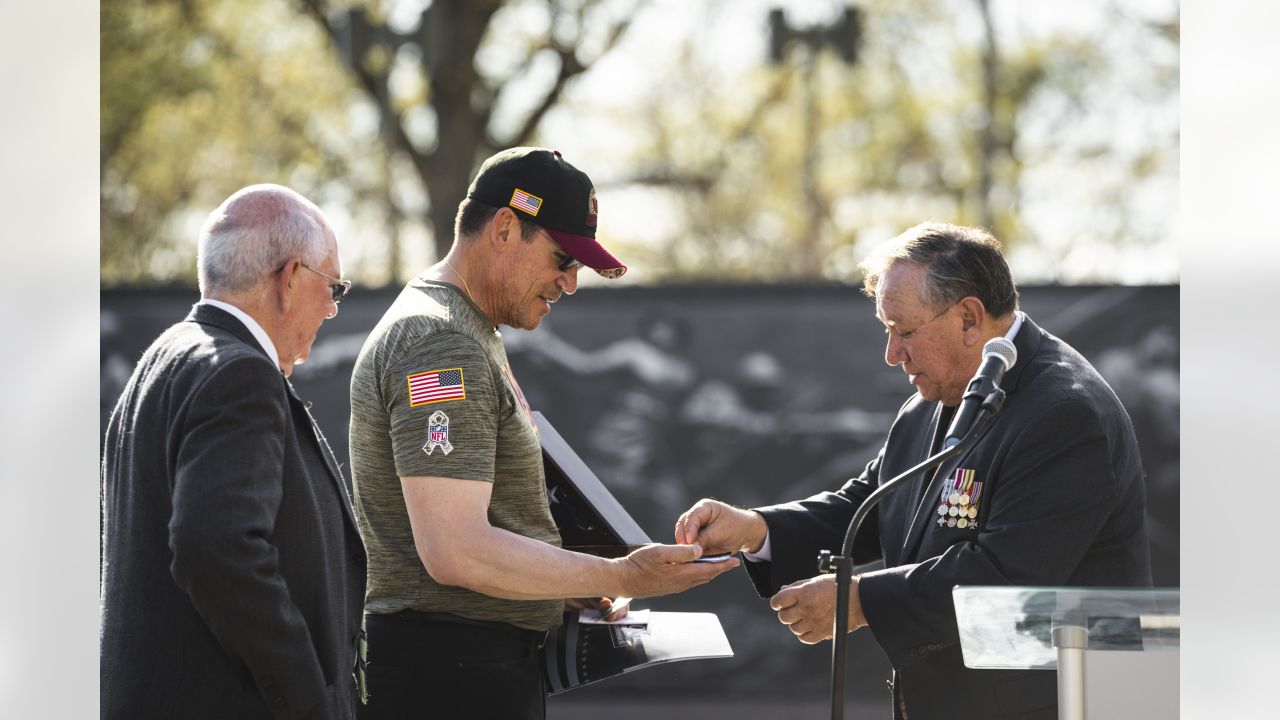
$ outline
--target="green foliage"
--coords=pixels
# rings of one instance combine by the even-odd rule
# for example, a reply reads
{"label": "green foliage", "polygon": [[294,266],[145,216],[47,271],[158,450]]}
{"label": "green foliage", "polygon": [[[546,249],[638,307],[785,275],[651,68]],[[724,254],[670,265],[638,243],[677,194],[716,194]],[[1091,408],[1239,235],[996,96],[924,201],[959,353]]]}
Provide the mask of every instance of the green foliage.
{"label": "green foliage", "polygon": [[183,2],[115,0],[102,5],[102,280],[104,285],[168,282],[194,283],[195,237],[203,217],[235,189],[258,182],[284,183],[320,202],[332,191],[327,185],[335,178],[346,178],[345,193],[360,190],[358,167],[362,155],[378,152],[376,135],[353,126],[349,109],[354,92],[347,77],[328,50],[326,38],[311,24],[297,21],[294,8],[282,0],[187,0]]}

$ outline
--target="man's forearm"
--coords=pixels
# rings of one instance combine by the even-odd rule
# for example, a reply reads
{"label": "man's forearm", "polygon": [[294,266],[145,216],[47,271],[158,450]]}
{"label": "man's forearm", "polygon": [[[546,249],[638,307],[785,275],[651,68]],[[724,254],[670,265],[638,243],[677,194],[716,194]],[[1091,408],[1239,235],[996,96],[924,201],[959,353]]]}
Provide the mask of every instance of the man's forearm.
{"label": "man's forearm", "polygon": [[625,594],[625,569],[619,562],[566,550],[498,528],[488,526],[468,532],[468,537],[454,539],[445,546],[432,548],[429,554],[420,548],[419,553],[433,578],[443,584],[460,586],[488,596],[520,600],[535,600],[598,596],[613,597]]}

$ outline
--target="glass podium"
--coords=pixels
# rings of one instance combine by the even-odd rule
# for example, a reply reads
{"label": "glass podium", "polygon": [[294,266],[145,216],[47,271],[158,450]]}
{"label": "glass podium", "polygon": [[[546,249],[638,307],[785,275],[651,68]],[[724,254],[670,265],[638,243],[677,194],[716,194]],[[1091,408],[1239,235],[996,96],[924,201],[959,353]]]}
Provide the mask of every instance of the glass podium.
{"label": "glass podium", "polygon": [[[1058,674],[1059,719],[1082,720],[1086,717],[1086,649],[1090,658],[1107,651],[1137,653],[1173,651],[1172,660],[1159,665],[1158,674],[1167,675],[1169,666],[1173,668],[1172,685],[1177,687],[1176,654],[1179,649],[1180,631],[1179,589],[1124,588],[959,586],[952,589],[964,662],[968,668],[1007,669],[1056,669]],[[1129,658],[1118,665],[1120,674],[1132,673],[1124,682],[1131,691],[1141,679],[1138,665]],[[1156,678],[1154,682],[1167,688],[1170,678]]]}

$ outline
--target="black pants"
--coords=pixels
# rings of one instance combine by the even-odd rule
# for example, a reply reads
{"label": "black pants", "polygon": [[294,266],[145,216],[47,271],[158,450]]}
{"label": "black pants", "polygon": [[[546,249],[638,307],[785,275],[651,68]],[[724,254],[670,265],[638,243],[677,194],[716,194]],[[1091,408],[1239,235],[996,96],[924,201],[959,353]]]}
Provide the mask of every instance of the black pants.
{"label": "black pants", "polygon": [[388,615],[368,614],[365,619],[368,638],[367,690],[369,704],[359,707],[359,720],[447,720],[452,718],[482,720],[544,720],[546,701],[541,648],[547,633],[524,630],[507,624],[472,621],[445,614],[404,611]]}

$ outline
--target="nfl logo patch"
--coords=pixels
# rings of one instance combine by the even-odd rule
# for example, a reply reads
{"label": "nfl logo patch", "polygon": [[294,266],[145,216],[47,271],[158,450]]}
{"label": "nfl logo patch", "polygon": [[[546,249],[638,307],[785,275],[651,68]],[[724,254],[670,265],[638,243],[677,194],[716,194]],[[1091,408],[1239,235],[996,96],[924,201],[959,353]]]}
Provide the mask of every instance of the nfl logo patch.
{"label": "nfl logo patch", "polygon": [[454,449],[449,439],[449,417],[442,411],[437,410],[428,418],[428,440],[422,449],[430,456],[438,447],[444,455],[448,455]]}

